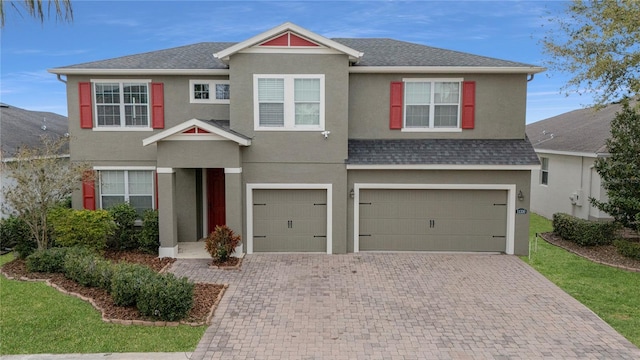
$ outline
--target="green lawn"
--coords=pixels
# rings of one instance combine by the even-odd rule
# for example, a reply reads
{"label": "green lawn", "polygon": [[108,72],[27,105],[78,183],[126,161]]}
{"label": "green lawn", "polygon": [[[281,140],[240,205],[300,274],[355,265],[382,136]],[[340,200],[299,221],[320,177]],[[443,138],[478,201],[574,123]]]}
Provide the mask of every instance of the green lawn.
{"label": "green lawn", "polygon": [[[640,347],[640,273],[627,271],[593,263],[539,239],[537,252],[531,252],[531,260],[523,256],[523,260],[527,262],[534,268],[569,294],[588,307],[634,344]],[[551,221],[535,214],[531,214],[530,241],[533,241],[536,232],[540,233],[552,230]]]}
{"label": "green lawn", "polygon": [[[13,354],[64,353],[156,352],[174,352],[193,351],[206,330],[206,326],[194,327],[183,325],[175,327],[127,326],[110,324],[103,322],[99,313],[90,304],[72,296],[63,295],[58,291],[40,282],[25,282],[9,280],[0,275],[0,355]],[[12,254],[0,256],[0,265],[12,260]]]}

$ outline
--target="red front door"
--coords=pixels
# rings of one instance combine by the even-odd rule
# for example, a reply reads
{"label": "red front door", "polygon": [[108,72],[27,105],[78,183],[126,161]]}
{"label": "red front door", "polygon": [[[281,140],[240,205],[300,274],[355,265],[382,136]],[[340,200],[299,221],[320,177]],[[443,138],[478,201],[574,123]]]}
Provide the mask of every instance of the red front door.
{"label": "red front door", "polygon": [[208,229],[209,233],[213,231],[216,225],[225,225],[226,221],[225,212],[226,214],[225,197],[225,182],[224,169],[218,168],[213,169],[207,169],[207,203],[208,225]]}

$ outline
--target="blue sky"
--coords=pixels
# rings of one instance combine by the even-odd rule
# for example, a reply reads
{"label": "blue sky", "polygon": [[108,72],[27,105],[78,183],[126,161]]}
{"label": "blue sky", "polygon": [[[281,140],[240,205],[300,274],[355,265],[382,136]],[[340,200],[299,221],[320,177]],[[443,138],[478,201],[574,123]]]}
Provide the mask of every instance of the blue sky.
{"label": "blue sky", "polygon": [[[28,109],[67,114],[65,86],[46,70],[51,68],[163,49],[206,41],[241,41],[288,21],[327,37],[385,37],[486,56],[544,66],[545,55],[539,42],[549,27],[548,17],[562,15],[567,2],[555,1],[371,1],[204,1],[104,1],[72,0],[74,19],[73,23],[61,23],[51,19],[42,25],[36,20],[21,16],[6,5],[7,20],[1,35],[0,102]],[[527,119],[529,123],[583,107],[591,103],[591,98],[574,94],[566,96],[560,91],[569,75],[548,71],[537,75],[528,86]]]}

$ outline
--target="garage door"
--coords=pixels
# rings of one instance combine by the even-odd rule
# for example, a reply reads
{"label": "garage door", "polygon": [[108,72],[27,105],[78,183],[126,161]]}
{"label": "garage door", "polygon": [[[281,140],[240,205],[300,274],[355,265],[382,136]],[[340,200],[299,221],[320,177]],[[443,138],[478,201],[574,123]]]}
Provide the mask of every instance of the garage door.
{"label": "garage door", "polygon": [[326,221],[327,207],[326,190],[273,190],[255,189],[253,193],[253,216],[254,220],[253,243],[254,252],[326,252],[326,233],[327,225]]}
{"label": "garage door", "polygon": [[360,215],[359,248],[363,251],[480,251],[505,252],[506,246],[507,192],[490,190],[425,190],[368,189],[360,191]]}

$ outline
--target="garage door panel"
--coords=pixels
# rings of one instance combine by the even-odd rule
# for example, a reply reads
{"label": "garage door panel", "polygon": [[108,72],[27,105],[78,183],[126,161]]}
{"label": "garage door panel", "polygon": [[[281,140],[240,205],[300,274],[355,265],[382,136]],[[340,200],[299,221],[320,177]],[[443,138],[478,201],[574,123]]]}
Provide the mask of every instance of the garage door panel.
{"label": "garage door panel", "polygon": [[501,190],[434,190],[412,189],[363,189],[360,198],[360,236],[360,250],[423,251],[504,251],[506,247],[506,213],[507,191]]}

